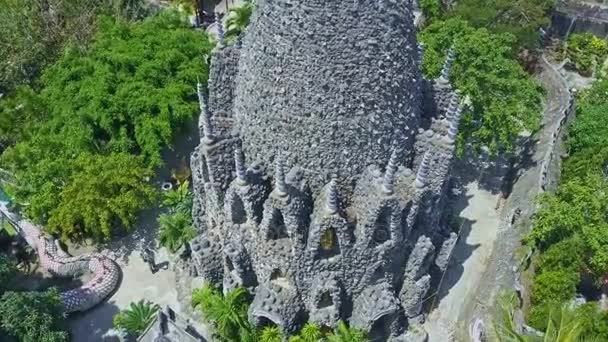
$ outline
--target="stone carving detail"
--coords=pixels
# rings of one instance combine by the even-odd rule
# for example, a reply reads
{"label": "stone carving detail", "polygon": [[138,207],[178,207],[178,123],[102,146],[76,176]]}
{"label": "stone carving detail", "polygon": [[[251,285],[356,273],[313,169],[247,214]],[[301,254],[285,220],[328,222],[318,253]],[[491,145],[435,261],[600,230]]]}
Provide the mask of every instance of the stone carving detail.
{"label": "stone carving detail", "polygon": [[67,277],[89,272],[93,274],[92,279],[78,288],[59,293],[66,313],[87,311],[106,299],[117,287],[120,276],[120,270],[117,264],[109,258],[100,254],[83,255],[74,257],[65,252],[56,240],[50,240],[43,234],[41,228],[29,221],[21,218],[9,211],[5,204],[0,204],[0,212],[38,254],[41,267],[49,271],[52,275],[60,277]]}
{"label": "stone carving detail", "polygon": [[198,274],[227,290],[239,285],[249,288],[254,298],[248,315],[255,324],[275,324],[288,333],[297,331],[307,319],[328,326],[335,326],[340,319],[382,338],[402,336],[408,320],[420,317],[423,299],[431,285],[431,278],[445,269],[446,261],[434,259],[436,249],[442,259],[451,252],[453,238],[443,222],[443,209],[461,108],[460,95],[452,89],[449,79],[452,51],[439,80],[423,80],[419,70],[420,60],[410,1],[369,1],[367,11],[360,11],[360,1],[284,0],[259,0],[242,43],[218,46],[212,56],[208,94],[201,88],[201,142],[191,156],[195,197],[194,220],[200,234],[192,243],[192,261]]}

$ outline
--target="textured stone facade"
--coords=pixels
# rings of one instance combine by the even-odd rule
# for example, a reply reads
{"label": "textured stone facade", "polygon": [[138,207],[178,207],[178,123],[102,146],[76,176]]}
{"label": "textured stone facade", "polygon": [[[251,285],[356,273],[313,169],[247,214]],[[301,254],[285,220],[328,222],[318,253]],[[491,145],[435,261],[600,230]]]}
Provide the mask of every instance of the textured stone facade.
{"label": "textured stone facade", "polygon": [[[307,320],[332,328],[340,319],[370,332],[373,337],[392,338],[404,335],[408,322],[420,320],[423,301],[438,274],[447,267],[447,259],[457,239],[442,223],[444,199],[449,180],[460,113],[460,96],[448,85],[449,57],[442,77],[433,81],[423,80],[419,71],[419,50],[416,45],[411,2],[390,0],[329,2],[320,0],[257,0],[255,14],[244,38],[231,45],[219,44],[212,57],[208,95],[199,86],[201,142],[191,157],[195,202],[193,214],[200,235],[191,242],[191,265],[193,272],[229,291],[239,285],[248,288],[254,297],[249,313],[251,321],[258,325],[275,324],[290,334],[297,331]],[[432,103],[423,105],[423,98],[429,98]]]}

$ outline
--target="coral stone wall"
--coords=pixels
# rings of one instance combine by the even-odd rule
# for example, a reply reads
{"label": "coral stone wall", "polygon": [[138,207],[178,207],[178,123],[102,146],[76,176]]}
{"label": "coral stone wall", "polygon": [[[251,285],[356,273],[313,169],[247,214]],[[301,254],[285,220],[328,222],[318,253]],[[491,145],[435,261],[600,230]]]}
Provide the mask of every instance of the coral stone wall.
{"label": "coral stone wall", "polygon": [[244,39],[234,91],[234,120],[248,160],[256,159],[271,164],[278,152],[284,150],[287,166],[298,165],[302,167],[315,193],[329,181],[331,174],[338,174],[342,185],[349,184],[370,164],[388,160],[394,142],[408,150],[416,128],[421,95],[420,74],[417,68],[417,48],[412,23],[412,14],[406,1],[316,0],[258,0],[256,4],[256,12]]}

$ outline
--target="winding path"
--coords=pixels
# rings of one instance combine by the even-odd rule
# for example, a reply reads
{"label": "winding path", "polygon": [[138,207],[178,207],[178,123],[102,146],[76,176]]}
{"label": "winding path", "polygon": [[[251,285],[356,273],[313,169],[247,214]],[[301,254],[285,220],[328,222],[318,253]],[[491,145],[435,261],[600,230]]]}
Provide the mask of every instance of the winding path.
{"label": "winding path", "polygon": [[[530,141],[529,151],[522,147],[516,179],[511,193],[499,212],[493,209],[499,196],[479,188],[477,182],[470,183],[465,189],[466,207],[461,213],[461,217],[471,222],[470,230],[455,248],[453,257],[457,263],[446,272],[446,279],[453,273],[455,280],[437,292],[446,293],[439,302],[438,309],[431,313],[426,325],[430,342],[466,341],[471,340],[472,327],[480,326],[480,321],[487,329],[492,318],[493,304],[502,289],[513,290],[516,282],[516,272],[519,261],[517,254],[522,235],[528,231],[529,225],[525,224],[521,226],[511,224],[512,215],[518,209],[522,210],[518,222],[528,222],[536,208],[535,198],[542,189],[539,185],[542,181],[550,188],[555,185],[556,179],[555,170],[559,170],[559,157],[557,152],[553,152],[556,130],[563,113],[568,106],[570,97],[566,83],[557,69],[543,58],[540,65],[542,69],[537,78],[546,90],[547,94],[541,129]],[[550,152],[552,156],[549,163],[544,162]],[[548,177],[543,177],[543,171],[548,172]]]}
{"label": "winding path", "polygon": [[40,265],[54,276],[61,277],[68,277],[82,274],[88,271],[94,274],[92,279],[80,287],[60,293],[61,298],[67,313],[87,311],[103,301],[117,288],[120,276],[120,269],[112,259],[99,254],[90,254],[73,257],[63,251],[57,240],[48,240],[39,227],[9,211],[5,203],[0,203],[0,211],[3,217],[9,221],[26,241],[38,253]]}

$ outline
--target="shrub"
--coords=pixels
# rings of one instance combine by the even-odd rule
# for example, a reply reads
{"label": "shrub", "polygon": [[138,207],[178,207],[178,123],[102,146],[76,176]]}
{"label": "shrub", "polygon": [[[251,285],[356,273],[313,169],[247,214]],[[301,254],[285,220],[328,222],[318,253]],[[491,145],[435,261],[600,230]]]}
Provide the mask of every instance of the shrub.
{"label": "shrub", "polygon": [[[148,181],[154,168],[162,165],[161,150],[171,146],[175,137],[189,127],[198,111],[198,105],[194,87],[198,78],[206,82],[208,70],[202,55],[214,47],[204,32],[191,30],[176,12],[166,11],[150,19],[135,23],[113,18],[105,17],[98,21],[99,30],[92,45],[84,52],[71,48],[66,49],[59,60],[46,70],[41,78],[42,90],[36,95],[30,92],[21,99],[25,104],[17,121],[29,123],[27,132],[5,130],[6,139],[0,134],[0,138],[15,144],[4,151],[0,160],[1,167],[13,173],[16,183],[7,190],[14,195],[17,202],[25,205],[25,214],[37,223],[48,224],[50,230],[68,237],[108,237],[112,231],[123,226],[129,227],[138,212],[149,204],[151,193]],[[108,185],[101,184],[94,169],[85,165],[87,161],[99,168]],[[0,110],[0,118],[12,115],[15,110]],[[35,108],[44,112],[35,115]],[[0,119],[0,133],[4,130]],[[27,101],[45,106],[36,106]]]}
{"label": "shrub", "polygon": [[124,329],[129,333],[138,336],[152,323],[160,309],[159,305],[153,303],[149,301],[141,300],[135,303],[131,303],[128,309],[122,311],[115,316],[113,320],[113,327],[117,329]]}
{"label": "shrub", "polygon": [[571,34],[565,44],[566,57],[570,60],[570,65],[582,74],[589,76],[591,75],[597,66],[602,64],[608,55],[608,44],[603,40],[590,33],[584,33],[580,34]]}
{"label": "shrub", "polygon": [[160,215],[158,220],[160,227],[159,239],[161,245],[167,248],[174,253],[185,243],[196,237],[196,230],[193,228],[191,212],[175,212],[173,213]]}
{"label": "shrub", "polygon": [[52,289],[42,292],[5,292],[0,301],[0,325],[3,330],[19,340],[23,342],[68,342],[68,335],[63,328],[65,318],[63,308],[59,294],[56,290]]}
{"label": "shrub", "polygon": [[580,280],[580,276],[578,273],[567,270],[558,270],[556,271],[546,271],[536,276],[532,290],[531,298],[533,304],[550,303],[561,303],[574,297],[576,290],[576,288]]}

